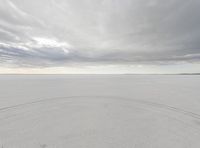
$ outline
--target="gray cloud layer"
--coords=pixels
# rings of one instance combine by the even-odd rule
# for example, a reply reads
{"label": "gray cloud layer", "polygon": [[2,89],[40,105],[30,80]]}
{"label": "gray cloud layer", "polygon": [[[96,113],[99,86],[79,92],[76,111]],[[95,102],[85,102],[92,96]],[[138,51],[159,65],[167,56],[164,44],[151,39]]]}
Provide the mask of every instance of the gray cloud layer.
{"label": "gray cloud layer", "polygon": [[46,0],[0,0],[0,61],[1,65],[13,65],[23,67],[43,67],[62,66],[73,63],[80,64],[140,64],[166,64],[180,62],[200,62],[200,0],[119,0]]}

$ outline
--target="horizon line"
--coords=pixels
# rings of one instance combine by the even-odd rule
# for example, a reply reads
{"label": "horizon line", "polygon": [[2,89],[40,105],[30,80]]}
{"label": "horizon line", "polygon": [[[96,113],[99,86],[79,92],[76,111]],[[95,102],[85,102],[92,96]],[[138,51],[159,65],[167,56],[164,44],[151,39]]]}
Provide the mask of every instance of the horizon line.
{"label": "horizon line", "polygon": [[200,75],[200,73],[0,73],[0,75]]}

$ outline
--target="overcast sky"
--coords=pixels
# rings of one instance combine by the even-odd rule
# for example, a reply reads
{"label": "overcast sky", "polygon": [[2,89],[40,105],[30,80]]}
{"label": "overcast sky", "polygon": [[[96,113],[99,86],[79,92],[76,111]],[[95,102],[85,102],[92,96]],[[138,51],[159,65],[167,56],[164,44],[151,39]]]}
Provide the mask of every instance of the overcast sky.
{"label": "overcast sky", "polygon": [[0,0],[0,73],[183,73],[200,72],[200,0]]}

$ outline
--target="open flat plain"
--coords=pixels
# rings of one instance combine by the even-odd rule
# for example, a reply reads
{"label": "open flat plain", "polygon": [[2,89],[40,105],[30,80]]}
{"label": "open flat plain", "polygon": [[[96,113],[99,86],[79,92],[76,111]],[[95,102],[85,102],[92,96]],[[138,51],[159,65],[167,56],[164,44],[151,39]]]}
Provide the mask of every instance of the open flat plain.
{"label": "open flat plain", "polygon": [[0,75],[0,147],[5,148],[200,148],[200,76],[192,75]]}

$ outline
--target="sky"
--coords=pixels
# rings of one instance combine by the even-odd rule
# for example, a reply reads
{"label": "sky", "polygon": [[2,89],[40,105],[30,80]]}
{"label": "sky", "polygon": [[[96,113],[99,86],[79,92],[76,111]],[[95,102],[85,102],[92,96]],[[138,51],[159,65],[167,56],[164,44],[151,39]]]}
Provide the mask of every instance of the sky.
{"label": "sky", "polygon": [[200,0],[0,0],[0,73],[6,73],[41,74],[88,73],[142,73],[146,74],[151,73],[200,73]]}

